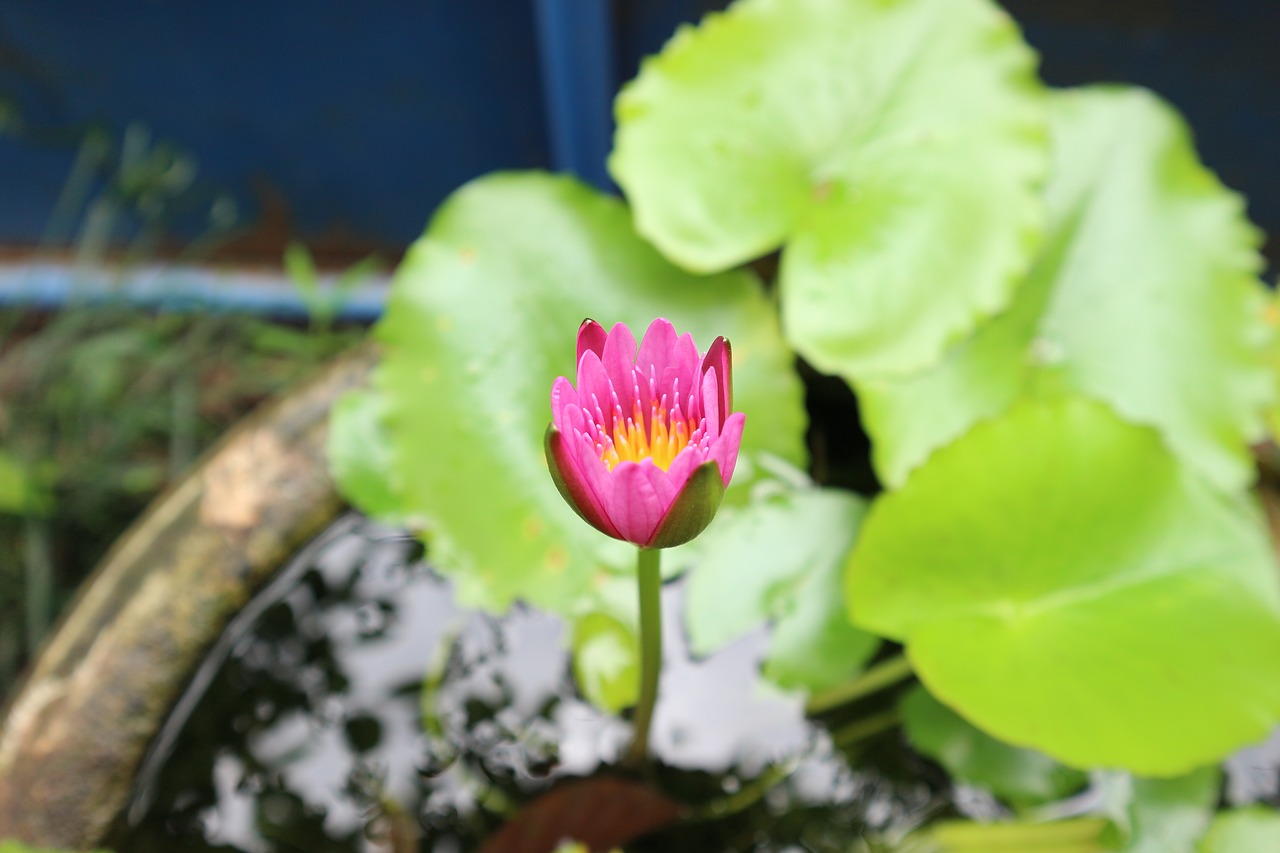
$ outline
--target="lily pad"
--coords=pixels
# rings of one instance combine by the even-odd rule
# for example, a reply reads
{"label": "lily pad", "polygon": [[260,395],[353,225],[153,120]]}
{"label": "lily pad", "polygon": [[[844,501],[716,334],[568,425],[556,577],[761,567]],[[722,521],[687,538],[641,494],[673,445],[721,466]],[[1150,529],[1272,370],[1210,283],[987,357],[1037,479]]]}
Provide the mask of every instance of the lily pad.
{"label": "lily pad", "polygon": [[1225,812],[1216,816],[1208,832],[1197,849],[1201,853],[1270,853],[1280,849],[1280,813],[1261,807],[1255,806]]}
{"label": "lily pad", "polygon": [[1168,452],[1155,431],[1126,423],[1101,404],[1071,398],[1020,403],[998,419],[984,423],[933,456],[897,491],[882,496],[871,508],[848,564],[846,594],[856,625],[903,642],[915,670],[932,694],[979,728],[1008,743],[1038,749],[1073,767],[1122,767],[1150,777],[1180,775],[1265,736],[1280,717],[1280,592],[1271,548],[1256,506],[1223,494]]}
{"label": "lily pad", "polygon": [[1204,767],[1185,776],[1169,779],[1132,779],[1132,793],[1125,815],[1128,841],[1119,848],[1128,853],[1194,853],[1197,842],[1209,827],[1218,799],[1222,775],[1218,767]]}
{"label": "lily pad", "polygon": [[694,28],[682,29],[621,93],[616,102],[618,129],[610,170],[634,207],[638,230],[677,263],[694,270],[720,271],[785,246],[779,280],[787,340],[818,369],[850,378],[915,371],[937,361],[946,346],[1006,305],[1037,247],[1041,216],[1038,189],[1047,167],[1047,139],[1035,59],[1008,15],[988,0],[742,0]]}
{"label": "lily pad", "polygon": [[[733,340],[735,407],[748,415],[742,453],[747,463],[734,482],[750,480],[750,457],[767,452],[795,463],[802,458],[803,415],[800,387],[768,301],[754,278],[745,272],[699,278],[673,266],[636,235],[624,205],[571,179],[533,172],[487,176],[460,189],[439,209],[426,234],[410,250],[395,277],[386,313],[376,330],[386,354],[374,377],[385,404],[384,422],[408,515],[425,519],[433,564],[455,579],[460,602],[499,610],[518,597],[558,613],[578,612],[614,543],[584,524],[559,496],[546,467],[542,441],[550,416],[549,390],[556,376],[575,374],[575,335],[583,317],[645,329],[653,318],[664,315],[705,349],[720,334]],[[742,500],[747,492],[739,484],[725,500]]]}
{"label": "lily pad", "polygon": [[1068,391],[1104,401],[1129,420],[1158,428],[1177,453],[1225,488],[1240,488],[1252,480],[1254,470],[1247,446],[1264,434],[1263,414],[1274,395],[1274,379],[1265,361],[1272,332],[1264,319],[1267,298],[1258,280],[1260,235],[1246,220],[1242,199],[1224,188],[1197,159],[1188,131],[1176,112],[1144,89],[1097,87],[1058,93],[1052,99],[1054,165],[1046,195],[1050,218],[1049,237],[1036,265],[1008,310],[951,350],[938,366],[903,380],[868,380],[857,385],[865,426],[873,438],[873,462],[883,481],[895,487],[930,453],[1027,396]]}
{"label": "lily pad", "polygon": [[367,515],[385,523],[413,526],[412,520],[403,515],[406,507],[399,475],[394,464],[392,447],[383,420],[385,416],[385,402],[379,394],[369,390],[360,390],[343,395],[332,409],[326,450],[330,471],[344,497]]}
{"label": "lily pad", "polygon": [[844,561],[856,536],[866,503],[852,494],[837,489],[793,488],[771,483],[771,492],[740,509],[723,511],[723,517],[696,542],[685,614],[692,652],[705,655],[770,620],[774,626],[763,672],[780,687],[819,691],[854,677],[879,646],[880,638],[855,628],[850,622],[840,593]]}
{"label": "lily pad", "polygon": [[1038,752],[1009,745],[996,739],[976,728],[934,698],[922,687],[917,686],[901,700],[900,709],[905,733],[914,748],[941,764],[955,780],[982,786],[1004,801],[1019,808],[1060,799],[1084,787],[1088,780],[1086,773],[1065,766]]}

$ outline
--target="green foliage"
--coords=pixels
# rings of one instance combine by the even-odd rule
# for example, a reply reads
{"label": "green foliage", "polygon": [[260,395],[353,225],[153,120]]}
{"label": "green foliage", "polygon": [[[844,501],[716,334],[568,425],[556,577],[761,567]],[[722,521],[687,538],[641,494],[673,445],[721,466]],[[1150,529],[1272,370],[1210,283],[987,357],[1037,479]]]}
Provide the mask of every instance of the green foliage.
{"label": "green foliage", "polygon": [[405,516],[401,479],[393,463],[390,441],[385,424],[385,402],[383,397],[367,390],[346,393],[332,409],[327,440],[327,456],[332,475],[342,487],[347,498],[369,516],[385,523],[418,526],[413,519]]}
{"label": "green foliage", "polygon": [[1215,817],[1207,833],[1197,848],[1198,853],[1272,853],[1280,848],[1280,815],[1272,810],[1260,807],[1250,807],[1227,811]]}
{"label": "green foliage", "polygon": [[901,381],[870,381],[858,384],[866,425],[875,440],[873,459],[882,478],[896,486],[933,451],[1024,398],[1071,391],[1104,401],[1128,420],[1158,427],[1174,450],[1223,487],[1241,488],[1254,478],[1248,445],[1262,435],[1261,414],[1274,395],[1274,379],[1264,361],[1271,334],[1263,319],[1266,297],[1257,279],[1259,234],[1246,220],[1240,198],[1223,188],[1196,158],[1185,126],[1169,107],[1142,89],[1097,88],[1056,93],[1053,100],[1054,167],[1046,193],[1050,216],[1049,235],[1039,259],[1010,309],[953,349],[937,367]]}
{"label": "green foliage", "polygon": [[573,662],[577,684],[589,701],[613,713],[635,705],[639,697],[640,663],[635,629],[609,613],[601,611],[591,611],[575,622],[572,638]]}
{"label": "green foliage", "polygon": [[1024,807],[1059,799],[1083,788],[1088,778],[1086,773],[1068,768],[1040,753],[1006,744],[977,729],[918,686],[902,699],[900,709],[905,734],[915,749],[940,763],[955,780],[983,786],[1003,800],[1017,807]]}
{"label": "green foliage", "polygon": [[616,109],[619,128],[610,167],[635,209],[637,228],[667,255],[690,269],[717,271],[784,247],[779,282],[787,340],[820,370],[853,378],[916,370],[937,361],[945,346],[1006,305],[1035,248],[1041,215],[1037,189],[1047,166],[1042,94],[1034,75],[1034,58],[1008,16],[987,0],[896,0],[888,2],[743,0],[695,29],[682,30],[619,96]]}
{"label": "green foliage", "polygon": [[[354,340],[351,329],[316,335],[243,316],[154,314],[111,303],[70,308],[46,317],[16,310],[0,313],[0,492],[0,549],[0,693],[7,689],[18,666],[33,650],[65,601],[109,546],[154,495],[181,475],[198,454],[254,405],[298,379]],[[286,336],[295,344],[283,352],[275,343]]]}
{"label": "green foliage", "polygon": [[[501,174],[468,184],[444,205],[401,266],[378,337],[387,350],[372,391],[351,397],[337,411],[330,453],[343,490],[369,512],[423,527],[437,565],[455,578],[462,602],[500,609],[519,597],[571,617],[577,681],[593,702],[614,711],[635,702],[635,622],[630,553],[584,526],[556,495],[541,452],[552,379],[573,373],[573,333],[583,316],[640,327],[664,315],[705,344],[720,333],[733,338],[739,406],[748,414],[742,469],[717,520],[665,565],[691,568],[685,617],[693,651],[702,655],[768,623],[772,631],[764,675],[782,686],[825,696],[811,708],[866,701],[879,679],[854,680],[883,638],[900,642],[923,685],[900,706],[909,740],[957,779],[984,785],[1019,809],[1061,797],[1082,785],[1086,770],[1121,767],[1124,793],[1103,817],[1049,823],[949,824],[914,834],[903,850],[1190,850],[1208,824],[1220,779],[1212,764],[1280,721],[1280,597],[1274,556],[1253,497],[1251,447],[1280,406],[1280,315],[1257,281],[1259,237],[1238,199],[1198,162],[1188,131],[1173,109],[1142,89],[1099,87],[1050,94],[1034,79],[1034,57],[1006,16],[985,0],[743,0],[674,37],[617,99],[618,141],[609,165],[634,210],[561,177]],[[802,459],[804,421],[794,356],[853,385],[884,493],[871,502],[806,477],[756,475]],[[775,281],[731,268],[781,250]],[[1215,824],[1206,838],[1253,829],[1252,816]],[[824,423],[818,437],[853,433],[848,423]],[[885,685],[906,674],[891,662]]]}
{"label": "green foliage", "polygon": [[50,499],[38,483],[36,476],[13,455],[0,450],[0,513],[28,514],[41,514],[48,511]]}
{"label": "green foliage", "polygon": [[1126,779],[1125,803],[1114,815],[1114,835],[1118,848],[1127,853],[1193,853],[1199,840],[1209,826],[1218,798],[1222,775],[1217,767],[1205,767],[1184,776],[1168,779]]}
{"label": "green foliage", "polygon": [[[28,846],[21,842],[10,840],[0,840],[0,853],[66,853],[66,851],[57,850],[52,848]],[[110,851],[100,850],[95,853],[108,853]]]}
{"label": "green foliage", "polygon": [[[546,468],[541,438],[550,419],[549,390],[556,376],[574,374],[574,333],[584,316],[643,329],[654,316],[665,316],[705,347],[720,333],[732,339],[735,362],[735,407],[747,413],[745,464],[734,484],[749,482],[751,458],[765,452],[796,463],[801,456],[800,388],[768,304],[753,277],[742,272],[702,279],[677,269],[636,237],[624,206],[571,180],[541,175],[507,174],[482,179],[457,192],[436,214],[425,237],[410,250],[394,281],[387,313],[376,332],[387,353],[375,378],[376,393],[382,394],[393,468],[399,473],[405,514],[425,521],[435,566],[455,577],[460,600],[500,610],[518,596],[563,614],[592,608],[593,582],[609,564],[628,572],[631,559],[580,521],[559,497]],[[742,500],[744,486],[736,485],[725,500]],[[347,493],[359,502],[358,488],[343,480]]]}
{"label": "green foliage", "polygon": [[689,583],[685,619],[692,652],[706,655],[767,620],[774,624],[764,673],[780,686],[815,692],[855,677],[879,645],[879,639],[849,624],[840,597],[842,568],[864,513],[864,502],[842,490],[789,486],[771,480],[761,485],[754,500],[746,507],[725,509],[715,525],[691,545],[687,555],[695,567]]}
{"label": "green foliage", "polygon": [[1100,818],[1077,818],[1052,822],[1014,822],[982,823],[967,821],[945,821],[913,834],[902,842],[889,848],[895,853],[1100,853],[1111,848],[1103,841],[1110,825]]}
{"label": "green foliage", "polygon": [[286,248],[283,258],[283,265],[286,274],[294,284],[308,312],[313,329],[323,331],[331,329],[338,314],[349,295],[372,275],[381,270],[382,262],[376,255],[367,257],[343,271],[328,287],[323,283],[310,251],[302,244],[290,243]]}
{"label": "green foliage", "polygon": [[905,643],[911,660],[930,692],[981,728],[1012,744],[1034,747],[1072,766],[1122,766],[1150,775],[1177,775],[1263,737],[1280,716],[1280,598],[1271,550],[1255,509],[1210,487],[1168,452],[1154,431],[1125,423],[1100,404],[1071,399],[1019,404],[999,419],[980,424],[914,472],[901,489],[882,497],[871,509],[848,565],[847,600],[857,625]]}

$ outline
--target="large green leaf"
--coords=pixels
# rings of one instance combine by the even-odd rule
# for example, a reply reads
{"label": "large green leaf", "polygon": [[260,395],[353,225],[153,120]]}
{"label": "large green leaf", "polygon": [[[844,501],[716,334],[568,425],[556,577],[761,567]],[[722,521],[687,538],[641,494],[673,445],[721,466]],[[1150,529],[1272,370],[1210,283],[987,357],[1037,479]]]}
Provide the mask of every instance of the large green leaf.
{"label": "large green leaf", "polygon": [[1198,161],[1186,129],[1175,112],[1145,90],[1100,87],[1056,94],[1053,100],[1054,169],[1047,191],[1051,233],[1039,260],[1011,308],[951,351],[941,364],[910,379],[866,381],[858,386],[865,424],[874,441],[873,460],[883,481],[895,486],[932,451],[1044,386],[1069,389],[1108,403],[1129,420],[1158,427],[1175,450],[1224,487],[1241,487],[1253,477],[1248,443],[1262,434],[1261,416],[1274,391],[1265,362],[1269,330],[1263,319],[1266,298],[1257,279],[1259,235],[1246,220],[1241,199],[1221,186]]}
{"label": "large green leaf", "polygon": [[979,730],[932,697],[924,687],[917,686],[902,699],[900,709],[905,733],[915,749],[938,762],[957,780],[984,787],[1003,800],[1019,808],[1062,798],[1084,787],[1088,780],[1086,773],[1065,766],[1038,752],[1009,745]]}
{"label": "large green leaf", "polygon": [[856,377],[917,370],[938,360],[946,346],[1005,305],[1036,249],[1040,220],[1038,187],[1047,165],[1047,142],[1034,57],[1008,16],[987,0],[741,0],[723,14],[709,15],[699,27],[682,29],[621,93],[616,104],[618,131],[610,169],[634,206],[638,229],[670,257],[692,270],[721,270],[786,245],[780,276],[786,337],[812,364],[827,372]]}
{"label": "large green leaf", "polygon": [[409,515],[426,519],[433,564],[454,577],[462,603],[501,609],[518,596],[557,612],[579,611],[603,556],[618,555],[627,570],[635,557],[583,523],[561,499],[547,471],[542,438],[550,417],[549,391],[555,377],[574,374],[575,334],[583,317],[593,317],[607,326],[623,320],[640,334],[656,316],[665,316],[705,349],[721,333],[733,341],[736,407],[748,415],[743,450],[746,465],[734,482],[749,480],[751,457],[765,451],[795,462],[801,458],[804,422],[799,384],[768,303],[754,278],[742,272],[701,279],[675,268],[635,235],[625,206],[570,179],[531,173],[493,175],[463,187],[437,213],[424,237],[411,248],[395,278],[386,314],[376,330],[386,354],[374,377],[386,407],[384,421]]}
{"label": "large green leaf", "polygon": [[414,527],[419,525],[407,513],[401,476],[394,463],[393,448],[385,427],[386,403],[382,396],[370,390],[364,389],[348,393],[338,400],[331,413],[326,453],[331,473],[344,497],[368,516],[387,523]]}
{"label": "large green leaf", "polygon": [[982,822],[951,820],[933,824],[912,833],[901,841],[886,848],[894,853],[1101,853],[1115,849],[1104,842],[1110,824],[1101,818],[1087,817],[1049,822]]}
{"label": "large green leaf", "polygon": [[1193,853],[1197,842],[1208,828],[1217,803],[1221,782],[1221,771],[1216,767],[1205,767],[1184,776],[1170,779],[1133,779],[1129,803],[1124,811],[1121,832],[1128,840],[1120,847],[1126,853]]}
{"label": "large green leaf", "polygon": [[764,674],[782,687],[818,691],[854,677],[878,647],[880,639],[851,625],[840,592],[843,565],[861,522],[865,503],[852,494],[833,489],[779,487],[742,509],[729,509],[696,543],[684,617],[693,653],[706,654],[769,620],[774,623]]}
{"label": "large green leaf", "polygon": [[903,642],[915,670],[932,694],[982,729],[1006,742],[1038,749],[1074,767],[1121,766],[1152,777],[1181,774],[1264,736],[1280,717],[1280,596],[1270,544],[1255,506],[1223,495],[1167,451],[1155,431],[1125,423],[1099,403],[1072,398],[1019,404],[999,419],[981,424],[918,468],[900,490],[882,496],[869,512],[848,564],[846,592],[855,624]]}
{"label": "large green leaf", "polygon": [[1202,853],[1272,853],[1280,849],[1280,813],[1261,807],[1255,806],[1224,812],[1215,818],[1208,832],[1197,849]]}

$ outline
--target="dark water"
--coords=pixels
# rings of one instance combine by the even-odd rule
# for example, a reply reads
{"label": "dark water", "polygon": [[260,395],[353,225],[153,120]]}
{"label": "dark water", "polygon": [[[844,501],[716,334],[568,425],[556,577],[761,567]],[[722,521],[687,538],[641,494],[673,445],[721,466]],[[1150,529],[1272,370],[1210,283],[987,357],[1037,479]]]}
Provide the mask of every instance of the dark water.
{"label": "dark water", "polygon": [[[455,607],[448,583],[433,574],[410,539],[352,515],[341,520],[309,547],[237,618],[202,667],[156,745],[110,846],[121,853],[160,851],[471,851],[540,794],[573,777],[617,778],[613,764],[627,743],[629,724],[596,711],[576,694],[566,652],[566,627],[558,618],[519,606],[501,620]],[[680,584],[664,587],[665,665],[651,742],[657,765],[642,781],[682,806],[682,820],[627,844],[629,851],[849,851],[865,833],[901,833],[928,820],[947,815],[995,816],[1000,807],[982,791],[951,787],[942,771],[905,749],[896,730],[863,740],[843,751],[832,745],[845,724],[890,705],[893,690],[822,725],[805,719],[798,699],[766,691],[755,676],[767,637],[753,634],[705,660],[691,659],[680,629]],[[1234,757],[1227,792],[1237,802],[1275,797],[1278,742]]]}
{"label": "dark water", "polygon": [[[473,850],[522,805],[561,780],[609,771],[627,743],[629,724],[592,709],[575,691],[567,656],[565,624],[555,617],[519,606],[501,620],[455,607],[448,584],[430,571],[417,546],[402,535],[348,515],[310,546],[235,621],[199,672],[143,769],[135,796],[112,841],[117,851],[330,851]],[[692,660],[680,629],[678,584],[664,588],[666,662],[651,743],[658,765],[647,782],[683,805],[691,818],[627,847],[634,850],[846,850],[863,829],[913,825],[950,809],[939,774],[930,785],[910,778],[923,770],[892,735],[862,744],[862,758],[882,752],[875,764],[901,768],[902,774],[853,772],[826,729],[804,719],[799,699],[765,691],[755,675],[766,637],[750,636],[706,660]],[[423,683],[432,674],[430,713],[423,714]]]}

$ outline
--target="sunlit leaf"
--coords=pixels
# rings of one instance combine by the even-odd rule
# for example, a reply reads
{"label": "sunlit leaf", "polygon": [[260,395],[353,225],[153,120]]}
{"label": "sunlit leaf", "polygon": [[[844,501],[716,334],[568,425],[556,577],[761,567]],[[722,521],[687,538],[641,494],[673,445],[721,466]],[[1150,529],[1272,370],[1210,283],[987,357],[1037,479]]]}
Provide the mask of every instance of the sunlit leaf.
{"label": "sunlit leaf", "polygon": [[1185,776],[1168,779],[1133,779],[1131,793],[1120,835],[1127,839],[1119,848],[1127,853],[1193,853],[1199,840],[1208,827],[1217,803],[1222,775],[1218,767],[1204,767]]}
{"label": "sunlit leaf", "polygon": [[1264,321],[1265,296],[1257,279],[1259,234],[1247,221],[1240,198],[1222,187],[1197,159],[1187,130],[1174,111],[1143,89],[1097,88],[1057,93],[1053,100],[1054,168],[1047,191],[1051,233],[1040,258],[1010,309],[949,352],[941,364],[910,379],[867,381],[858,386],[865,424],[874,441],[873,460],[882,480],[896,486],[934,450],[1024,397],[1067,389],[1106,402],[1127,419],[1159,428],[1174,450],[1221,485],[1237,489],[1254,476],[1247,445],[1262,434],[1261,414],[1274,394],[1264,355],[1271,332]]}
{"label": "sunlit leaf", "polygon": [[346,393],[333,407],[327,442],[327,455],[331,473],[344,497],[368,516],[387,523],[412,524],[412,520],[406,516],[402,484],[393,460],[392,448],[383,419],[385,415],[385,402],[377,393],[367,390]]}
{"label": "sunlit leaf", "polygon": [[1197,849],[1198,853],[1270,853],[1280,849],[1280,814],[1268,808],[1255,806],[1225,812],[1216,816],[1208,832]]}
{"label": "sunlit leaf", "polygon": [[1023,807],[1062,798],[1084,787],[1089,778],[1084,772],[1067,767],[1036,751],[1013,746],[998,740],[976,728],[934,698],[922,687],[917,686],[901,700],[900,708],[904,730],[913,748],[942,765],[955,780],[982,786],[1012,805]]}
{"label": "sunlit leaf", "polygon": [[931,457],[899,490],[882,496],[869,511],[849,562],[846,591],[855,623],[904,643],[915,670],[932,694],[991,735],[1013,744],[1035,748],[1075,767],[1120,766],[1152,777],[1181,774],[1264,737],[1280,716],[1280,596],[1271,548],[1256,507],[1243,499],[1229,499],[1166,451],[1156,432],[1125,423],[1102,405],[1078,399],[1021,403],[997,420],[985,422]]}
{"label": "sunlit leaf", "polygon": [[985,0],[745,0],[678,33],[621,93],[616,104],[618,131],[610,169],[634,206],[638,229],[673,260],[693,270],[720,271],[784,246],[780,279],[786,339],[820,370],[852,378],[919,369],[938,360],[946,346],[1005,305],[1037,246],[1041,214],[1038,189],[1047,165],[1047,141],[1034,57],[1005,12]]}
{"label": "sunlit leaf", "polygon": [[901,842],[889,848],[895,853],[1099,853],[1113,849],[1103,841],[1109,826],[1106,821],[1098,818],[1076,818],[1050,822],[1000,822],[992,823],[954,820],[938,823],[913,833]]}
{"label": "sunlit leaf", "polygon": [[840,591],[843,566],[864,512],[864,502],[852,494],[834,489],[778,487],[773,493],[742,508],[723,510],[723,517],[696,542],[695,567],[689,580],[685,616],[692,652],[704,655],[768,621],[774,624],[764,673],[782,687],[817,691],[855,676],[880,643],[878,638],[854,627],[849,621]]}
{"label": "sunlit leaf", "polygon": [[800,387],[768,302],[752,275],[738,273],[702,278],[677,269],[636,236],[625,206],[570,179],[539,174],[500,174],[481,179],[459,190],[437,213],[426,236],[411,248],[395,278],[386,314],[376,333],[386,352],[374,381],[386,404],[385,422],[408,513],[426,520],[433,564],[453,577],[462,603],[501,609],[518,596],[557,612],[568,612],[589,590],[604,554],[617,554],[616,545],[583,523],[557,494],[544,460],[543,435],[550,418],[549,390],[556,376],[574,374],[576,331],[585,316],[609,326],[621,320],[642,331],[654,317],[665,316],[705,349],[718,334],[732,339],[736,406],[747,414],[741,471],[725,501],[742,500],[753,456],[765,451],[796,463],[802,456],[803,417]]}

